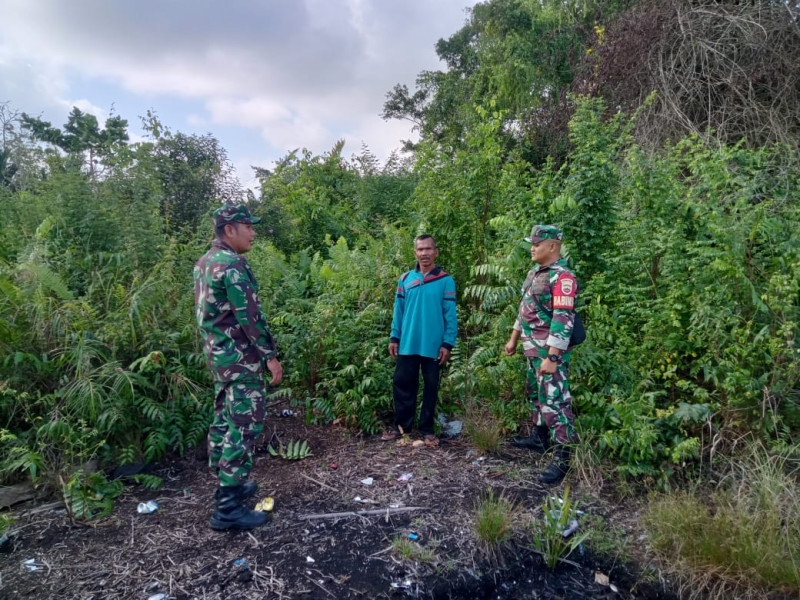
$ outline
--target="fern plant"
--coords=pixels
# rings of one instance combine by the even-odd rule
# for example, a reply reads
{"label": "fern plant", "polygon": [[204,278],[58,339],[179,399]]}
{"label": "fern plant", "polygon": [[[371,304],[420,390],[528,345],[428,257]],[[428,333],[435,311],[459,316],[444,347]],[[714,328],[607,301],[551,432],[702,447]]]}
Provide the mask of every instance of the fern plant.
{"label": "fern plant", "polygon": [[307,440],[297,440],[295,441],[291,441],[285,446],[279,442],[277,449],[270,444],[268,447],[268,451],[272,456],[281,458],[285,460],[301,460],[313,455],[309,446]]}

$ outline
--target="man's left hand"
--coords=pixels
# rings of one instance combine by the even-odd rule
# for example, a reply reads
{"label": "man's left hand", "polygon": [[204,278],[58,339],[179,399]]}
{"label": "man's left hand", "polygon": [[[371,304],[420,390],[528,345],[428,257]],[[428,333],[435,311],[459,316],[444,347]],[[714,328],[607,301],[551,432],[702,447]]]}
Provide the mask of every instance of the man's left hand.
{"label": "man's left hand", "polygon": [[440,366],[443,366],[448,360],[450,356],[451,351],[443,347],[441,347],[439,351],[438,361]]}

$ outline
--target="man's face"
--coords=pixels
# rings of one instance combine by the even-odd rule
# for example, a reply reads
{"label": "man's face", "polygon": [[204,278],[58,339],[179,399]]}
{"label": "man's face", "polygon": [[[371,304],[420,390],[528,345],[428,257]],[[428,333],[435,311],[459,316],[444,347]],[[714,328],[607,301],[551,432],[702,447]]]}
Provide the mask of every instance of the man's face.
{"label": "man's face", "polygon": [[434,244],[434,240],[430,238],[419,240],[415,243],[415,256],[420,265],[421,271],[426,272],[432,269],[435,263],[435,259],[438,257],[439,251]]}
{"label": "man's face", "polygon": [[557,260],[559,254],[558,249],[558,244],[552,240],[542,240],[542,241],[531,244],[531,257],[533,261],[541,265],[547,265]]}
{"label": "man's face", "polygon": [[249,251],[252,247],[255,236],[253,225],[249,223],[236,222],[225,226],[226,241],[236,252],[241,254]]}

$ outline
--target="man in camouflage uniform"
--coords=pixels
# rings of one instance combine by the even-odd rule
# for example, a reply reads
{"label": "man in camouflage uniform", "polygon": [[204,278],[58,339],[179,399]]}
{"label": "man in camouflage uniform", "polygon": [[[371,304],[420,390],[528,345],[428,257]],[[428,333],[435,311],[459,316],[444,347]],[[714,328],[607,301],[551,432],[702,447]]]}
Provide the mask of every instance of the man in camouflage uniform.
{"label": "man in camouflage uniform", "polygon": [[514,444],[543,452],[554,442],[555,446],[553,460],[540,476],[540,481],[551,484],[560,482],[569,470],[569,444],[576,439],[568,380],[568,369],[571,353],[569,343],[575,319],[574,307],[578,291],[577,280],[560,255],[562,231],[555,225],[535,225],[526,241],[531,243],[531,258],[538,265],[530,270],[523,286],[517,321],[505,349],[506,355],[513,355],[521,337],[527,362],[526,392],[533,408],[535,431],[530,437],[514,437]]}
{"label": "man in camouflage uniform", "polygon": [[255,235],[252,225],[261,219],[251,216],[246,206],[222,206],[215,211],[215,238],[209,251],[197,261],[193,271],[196,317],[203,341],[204,350],[214,380],[215,392],[214,418],[208,433],[209,465],[218,470],[220,486],[216,493],[216,508],[210,523],[214,529],[250,529],[266,522],[267,514],[246,509],[241,502],[257,493],[257,483],[247,481],[253,462],[254,444],[263,427],[265,416],[266,385],[264,377],[265,367],[271,372],[273,386],[282,380],[282,367],[276,356],[276,348],[258,297],[258,284],[246,259],[241,255],[251,249]]}

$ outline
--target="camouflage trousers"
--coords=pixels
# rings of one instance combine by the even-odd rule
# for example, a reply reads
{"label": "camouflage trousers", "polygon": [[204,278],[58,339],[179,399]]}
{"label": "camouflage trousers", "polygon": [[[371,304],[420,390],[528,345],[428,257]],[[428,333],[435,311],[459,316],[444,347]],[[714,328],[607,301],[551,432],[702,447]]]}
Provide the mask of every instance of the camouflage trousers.
{"label": "camouflage trousers", "polygon": [[246,480],[252,468],[255,443],[263,428],[265,417],[266,387],[263,377],[256,375],[229,382],[215,382],[215,394],[214,417],[209,429],[208,444],[209,466],[218,470],[220,486],[238,486]]}
{"label": "camouflage trousers", "polygon": [[551,440],[559,444],[572,442],[576,440],[574,425],[574,414],[571,407],[572,397],[569,391],[568,376],[568,369],[571,353],[565,353],[554,374],[546,374],[539,371],[542,361],[546,359],[547,353],[546,348],[539,348],[539,356],[527,358],[526,394],[533,410],[534,426],[546,425],[549,429]]}

